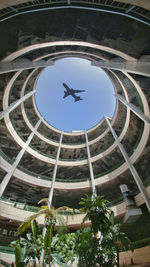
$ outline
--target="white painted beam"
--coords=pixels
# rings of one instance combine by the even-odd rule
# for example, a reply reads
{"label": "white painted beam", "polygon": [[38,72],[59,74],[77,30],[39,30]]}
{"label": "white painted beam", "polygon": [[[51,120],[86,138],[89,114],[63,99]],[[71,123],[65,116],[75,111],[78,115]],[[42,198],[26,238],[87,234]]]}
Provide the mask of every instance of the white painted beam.
{"label": "white painted beam", "polygon": [[22,103],[34,94],[35,94],[36,90],[34,90],[30,92],[25,95],[21,98],[11,104],[10,105],[7,109],[1,112],[0,113],[0,120],[2,119],[13,110],[16,108]]}
{"label": "white painted beam", "polygon": [[51,185],[49,196],[49,203],[51,206],[53,196],[54,186],[55,183],[57,170],[59,157],[60,155],[61,145],[62,143],[63,133],[61,132],[59,144],[57,152],[56,160],[54,168],[52,180]]}
{"label": "white painted beam", "polygon": [[88,139],[87,133],[85,130],[85,136],[86,142],[87,152],[89,165],[90,175],[91,180],[92,192],[92,196],[96,196],[96,190],[94,176],[93,167],[91,161],[90,148],[89,150]]}
{"label": "white painted beam", "polygon": [[28,138],[24,146],[19,153],[16,158],[16,159],[12,165],[9,171],[5,176],[3,179],[3,180],[0,185],[0,197],[2,196],[12,176],[14,172],[22,158],[33,137],[41,123],[42,119],[40,119],[35,126],[34,130],[32,132]]}
{"label": "white painted beam", "polygon": [[133,104],[126,101],[121,95],[117,94],[115,94],[116,98],[120,100],[125,106],[130,108],[130,110],[136,114],[140,119],[149,124],[150,124],[150,118],[145,115],[142,111]]}

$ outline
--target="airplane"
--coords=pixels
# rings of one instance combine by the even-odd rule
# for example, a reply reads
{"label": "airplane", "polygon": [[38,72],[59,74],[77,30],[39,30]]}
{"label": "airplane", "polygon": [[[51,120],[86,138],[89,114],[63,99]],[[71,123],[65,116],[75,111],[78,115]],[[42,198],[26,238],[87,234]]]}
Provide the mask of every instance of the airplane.
{"label": "airplane", "polygon": [[75,90],[71,88],[68,87],[67,84],[63,83],[63,85],[67,91],[64,91],[64,95],[63,98],[65,98],[70,95],[76,100],[73,102],[76,102],[80,100],[84,100],[79,96],[76,96],[75,93],[84,92],[86,91],[84,90]]}

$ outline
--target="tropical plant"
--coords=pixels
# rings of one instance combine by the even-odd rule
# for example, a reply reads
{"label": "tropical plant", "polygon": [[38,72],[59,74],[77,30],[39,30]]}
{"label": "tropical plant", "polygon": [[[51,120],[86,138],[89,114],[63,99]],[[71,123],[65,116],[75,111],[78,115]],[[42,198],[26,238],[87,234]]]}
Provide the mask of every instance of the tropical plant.
{"label": "tropical plant", "polygon": [[[40,200],[38,204],[44,203],[45,201],[46,205],[42,205],[40,209],[37,213],[35,213],[29,217],[20,225],[18,229],[18,233],[21,234],[29,227],[30,227],[32,221],[38,218],[39,216],[44,215],[45,224],[46,228],[49,220],[53,226],[56,225],[56,221],[59,225],[61,225],[65,226],[65,222],[64,219],[60,213],[61,209],[62,211],[63,209],[63,207],[56,209],[51,205],[50,204],[48,199],[47,198],[43,198],[45,199]],[[67,208],[65,207],[64,207],[65,210]]]}
{"label": "tropical plant", "polygon": [[104,196],[97,196],[91,197],[86,194],[84,198],[81,198],[81,200],[79,204],[83,206],[80,210],[83,212],[86,212],[86,216],[84,217],[83,222],[84,222],[89,219],[90,221],[91,219],[91,226],[94,233],[96,235],[98,232],[99,231],[104,234],[106,230],[107,233],[108,228],[111,224],[110,217],[112,213],[112,212],[106,205],[109,201],[106,200],[102,197]]}
{"label": "tropical plant", "polygon": [[61,266],[69,266],[74,262],[76,254],[75,248],[76,240],[76,234],[74,233],[64,233],[62,234],[56,234],[52,241],[53,253],[54,254],[56,259],[58,259],[59,256],[59,263],[61,263]]}
{"label": "tropical plant", "polygon": [[78,254],[79,258],[79,266],[84,267],[90,266],[93,267],[98,265],[96,264],[101,264],[103,261],[103,252],[101,246],[100,248],[100,244],[99,239],[94,236],[92,230],[91,232],[91,228],[86,228],[84,229],[78,230],[76,234],[77,234],[76,239],[76,250]]}
{"label": "tropical plant", "polygon": [[131,242],[129,240],[124,233],[120,231],[120,225],[114,223],[114,214],[107,206],[108,201],[103,198],[103,196],[91,196],[85,195],[85,198],[82,198],[80,204],[83,206],[81,210],[87,213],[83,220],[84,223],[87,219],[91,220],[91,229],[87,231],[88,230],[82,230],[78,236],[77,249],[79,255],[80,261],[79,266],[88,266],[90,262],[90,266],[102,266],[102,267],[106,266],[110,267],[117,263],[117,266],[119,266],[119,253],[120,249],[128,249]]}
{"label": "tropical plant", "polygon": [[[32,226],[36,223],[35,221],[39,216],[44,215],[44,224],[41,236],[40,235],[40,240],[41,242],[39,248],[40,246],[40,251],[38,254],[38,261],[40,256],[40,266],[45,266],[45,264],[52,262],[52,255],[53,257],[52,248],[52,243],[54,232],[54,231],[56,224],[64,228],[66,224],[64,219],[62,215],[60,214],[63,210],[67,210],[68,209],[71,213],[71,209],[67,208],[68,207],[63,207],[56,209],[51,205],[50,206],[49,200],[45,198],[46,199],[42,199],[39,203],[40,204],[44,202],[47,204],[42,206],[41,207],[40,211],[39,211],[26,219],[20,226],[17,233],[21,234],[25,231],[26,231],[28,227]],[[19,242],[19,246],[14,249],[21,249],[20,252],[24,249],[25,250],[24,257],[20,260],[22,261],[23,259],[26,260],[27,254],[31,260],[32,258],[28,252],[27,247],[28,249],[27,243],[29,246],[28,242],[30,241],[33,247],[35,248],[36,244],[36,229],[32,227],[32,238],[30,234],[27,234],[27,237],[26,242],[24,239],[24,244],[20,243],[22,239],[20,239],[16,245],[17,246]]]}
{"label": "tropical plant", "polygon": [[[79,266],[84,267],[97,267],[95,266],[107,267],[114,266],[117,262],[117,267],[119,267],[119,252],[123,249],[129,249],[131,243],[124,233],[120,231],[120,225],[114,223],[114,214],[107,206],[108,201],[101,196],[95,196],[90,197],[87,195],[81,199],[82,211],[87,213],[83,220],[84,223],[87,219],[91,220],[91,228],[78,230],[77,233],[66,233],[65,221],[60,213],[73,214],[72,210],[67,207],[62,207],[58,209],[54,209],[49,203],[48,199],[42,199],[39,203],[46,202],[46,205],[43,205],[39,211],[25,220],[25,222],[21,224],[18,230],[21,235],[31,225],[31,230],[24,236],[19,238],[19,240],[12,242],[12,246],[15,248],[16,260],[16,267],[23,267],[30,263],[35,266],[45,267],[47,263],[51,267],[55,261],[59,266],[66,267],[70,266],[73,262],[76,254],[79,258]],[[44,223],[42,231],[36,220],[40,215],[44,215]],[[61,226],[58,229],[58,224]],[[57,228],[55,227],[57,222]]]}
{"label": "tropical plant", "polygon": [[119,255],[120,251],[125,250],[132,250],[132,244],[131,242],[124,232],[121,231],[121,229],[120,224],[115,224],[113,221],[111,225],[107,234],[103,239],[102,242],[102,246],[103,246],[105,250],[105,255],[106,253],[111,260],[116,263],[117,267],[119,267]]}
{"label": "tropical plant", "polygon": [[34,220],[31,224],[32,232],[27,233],[25,237],[21,237],[17,240],[12,242],[10,246],[15,248],[15,262],[17,267],[22,267],[27,265],[25,264],[32,263],[35,265],[39,260],[39,258],[40,252],[42,248],[42,238],[41,231],[40,227],[36,221]]}

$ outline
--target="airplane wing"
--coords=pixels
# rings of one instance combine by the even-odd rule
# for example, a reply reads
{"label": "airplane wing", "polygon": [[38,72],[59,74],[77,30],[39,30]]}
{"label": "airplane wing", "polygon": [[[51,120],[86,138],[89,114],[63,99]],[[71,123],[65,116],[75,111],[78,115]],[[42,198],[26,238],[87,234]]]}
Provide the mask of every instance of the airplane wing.
{"label": "airplane wing", "polygon": [[65,84],[67,83],[62,83],[64,87],[68,90],[71,89]]}
{"label": "airplane wing", "polygon": [[85,90],[74,90],[74,93],[85,92]]}

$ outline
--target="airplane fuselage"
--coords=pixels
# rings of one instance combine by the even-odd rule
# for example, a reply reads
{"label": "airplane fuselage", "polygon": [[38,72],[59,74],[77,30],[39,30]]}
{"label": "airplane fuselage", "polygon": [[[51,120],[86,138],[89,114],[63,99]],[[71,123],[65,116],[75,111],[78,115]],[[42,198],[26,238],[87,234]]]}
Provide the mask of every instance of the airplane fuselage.
{"label": "airplane fuselage", "polygon": [[76,102],[80,100],[81,100],[83,99],[79,97],[81,96],[78,96],[74,93],[78,93],[86,91],[84,90],[74,90],[73,88],[69,88],[67,84],[63,83],[64,88],[65,86],[66,91],[64,91],[64,95],[63,98],[65,98],[70,95],[71,96],[75,99],[75,103]]}

